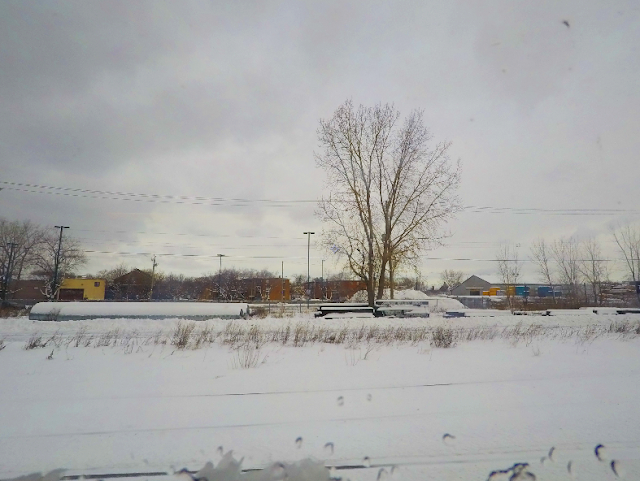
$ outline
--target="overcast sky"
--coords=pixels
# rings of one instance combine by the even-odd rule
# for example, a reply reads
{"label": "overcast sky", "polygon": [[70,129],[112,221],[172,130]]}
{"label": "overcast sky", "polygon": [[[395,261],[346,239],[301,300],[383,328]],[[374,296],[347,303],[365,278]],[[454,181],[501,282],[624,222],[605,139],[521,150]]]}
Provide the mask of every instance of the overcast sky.
{"label": "overcast sky", "polygon": [[[285,276],[306,272],[306,230],[323,231],[313,203],[326,191],[323,172],[316,168],[313,156],[319,150],[316,132],[320,118],[327,118],[348,98],[356,104],[394,103],[402,113],[421,108],[435,140],[452,140],[451,157],[462,161],[461,198],[465,206],[498,208],[491,210],[468,209],[443,228],[451,234],[448,246],[425,253],[421,276],[435,285],[442,270],[449,267],[497,281],[495,258],[497,247],[504,242],[520,245],[521,258],[528,256],[531,242],[538,237],[595,236],[604,243],[608,259],[618,257],[608,229],[617,222],[640,221],[640,11],[638,1],[607,1],[359,2],[10,1],[0,4],[0,216],[51,225],[64,224],[89,252],[88,273],[124,262],[131,267],[150,268],[149,252],[158,254],[159,270],[194,275],[218,271],[218,254],[224,254],[223,266],[266,268],[279,272],[284,260]],[[319,276],[323,257],[327,275],[340,267],[312,242],[311,276]],[[513,209],[601,209],[587,215]],[[531,282],[539,280],[529,263],[523,276]],[[229,199],[307,201],[286,203],[236,201]],[[123,196],[116,193],[154,194],[162,197]]]}

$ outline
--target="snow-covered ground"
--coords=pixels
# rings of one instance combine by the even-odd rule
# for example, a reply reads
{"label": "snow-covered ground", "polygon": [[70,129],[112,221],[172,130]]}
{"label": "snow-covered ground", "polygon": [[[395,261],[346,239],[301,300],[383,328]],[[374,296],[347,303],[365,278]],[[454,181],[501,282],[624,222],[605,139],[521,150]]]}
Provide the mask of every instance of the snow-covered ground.
{"label": "snow-covered ground", "polygon": [[[210,341],[180,349],[170,343],[178,321],[128,319],[58,322],[0,319],[0,335],[5,347],[0,353],[0,479],[65,467],[70,475],[123,472],[166,472],[184,467],[198,470],[209,460],[220,461],[219,446],[244,459],[242,468],[262,468],[274,461],[294,461],[309,457],[324,461],[326,465],[371,467],[339,470],[335,475],[354,480],[376,480],[382,468],[404,479],[485,480],[491,471],[527,461],[538,480],[585,479],[619,479],[609,464],[615,458],[618,473],[628,479],[640,479],[640,383],[640,337],[634,332],[640,316],[558,312],[550,317],[506,315],[502,312],[468,311],[473,317],[454,319],[355,319],[313,320],[308,317],[235,321],[249,339],[252,324],[263,334],[258,348],[244,349],[241,341],[223,344],[230,321],[214,320],[196,323],[196,331],[211,329]],[[298,326],[358,332],[363,326],[415,330],[444,326],[459,334],[466,330],[495,330],[492,340],[459,341],[450,349],[431,347],[428,337],[414,341],[308,342],[302,347],[293,347],[293,341],[266,342],[267,333],[291,328],[291,339]],[[36,336],[49,341],[46,348],[23,349]],[[606,461],[598,461],[593,450],[598,443],[606,446]]]}

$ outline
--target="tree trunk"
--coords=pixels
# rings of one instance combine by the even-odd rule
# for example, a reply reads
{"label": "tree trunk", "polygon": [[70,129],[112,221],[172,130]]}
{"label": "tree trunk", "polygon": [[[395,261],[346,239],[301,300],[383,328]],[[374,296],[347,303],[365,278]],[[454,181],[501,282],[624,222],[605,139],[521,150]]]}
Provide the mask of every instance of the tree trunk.
{"label": "tree trunk", "polygon": [[386,277],[386,259],[383,259],[382,261],[378,283],[377,296],[378,299],[382,299],[384,294],[384,288]]}

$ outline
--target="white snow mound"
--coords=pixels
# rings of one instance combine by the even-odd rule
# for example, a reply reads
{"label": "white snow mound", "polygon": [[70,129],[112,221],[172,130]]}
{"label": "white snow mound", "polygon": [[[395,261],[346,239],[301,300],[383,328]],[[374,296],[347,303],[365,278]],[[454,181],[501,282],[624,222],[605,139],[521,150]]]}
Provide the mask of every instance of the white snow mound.
{"label": "white snow mound", "polygon": [[[423,292],[412,289],[407,289],[403,290],[398,290],[394,291],[394,299],[401,300],[429,300],[429,308],[430,312],[437,312],[454,311],[467,309],[464,305],[457,300],[452,298],[441,296],[429,296]],[[357,292],[351,297],[350,302],[367,302],[367,290],[362,290]],[[383,296],[385,300],[390,298],[390,290],[385,288]]]}

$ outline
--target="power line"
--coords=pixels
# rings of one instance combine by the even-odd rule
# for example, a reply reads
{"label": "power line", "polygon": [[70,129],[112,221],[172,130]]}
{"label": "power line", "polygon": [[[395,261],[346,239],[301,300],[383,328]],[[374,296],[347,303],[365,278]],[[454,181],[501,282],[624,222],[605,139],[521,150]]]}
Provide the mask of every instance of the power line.
{"label": "power line", "polygon": [[[499,262],[503,261],[510,262],[536,262],[535,260],[526,258],[520,259],[490,259],[468,258],[442,257],[424,256],[419,256],[423,259],[428,260],[455,261],[490,262]],[[227,257],[234,259],[306,259],[306,256],[259,256],[237,255],[228,255]],[[111,254],[137,256],[147,256],[155,254],[150,252],[135,252],[117,251],[95,250],[85,250],[82,252],[93,254]],[[166,257],[180,257],[203,258],[218,258],[217,254],[190,254],[168,253],[159,253],[154,255]],[[621,259],[576,259],[576,262],[619,262]]]}
{"label": "power line", "polygon": [[[155,255],[159,257],[181,257],[204,258],[218,258],[217,254],[191,254],[169,253],[136,252],[117,251],[95,250],[83,250],[84,253],[95,254],[114,254],[119,255],[144,256]],[[306,259],[306,256],[257,256],[235,255],[228,255],[227,257],[235,259],[278,259],[276,260],[285,259]]]}
{"label": "power line", "polygon": [[229,202],[246,203],[263,203],[280,204],[303,203],[313,203],[318,201],[309,199],[291,200],[265,199],[226,198],[216,197],[184,196],[166,195],[168,194],[155,194],[120,192],[73,188],[50,186],[38,184],[21,183],[2,181],[0,183],[11,187],[5,187],[5,189],[23,192],[58,195],[62,195],[76,197],[93,198],[115,200],[125,200],[139,202],[151,202],[185,204],[200,205],[224,205]]}
{"label": "power line", "polygon": [[300,236],[291,237],[273,236],[251,235],[241,235],[219,234],[195,234],[181,233],[161,232],[139,231],[115,230],[104,230],[82,229],[77,229],[77,231],[82,232],[108,233],[123,234],[159,235],[161,235],[195,237],[216,238],[220,237],[223,238],[253,238],[276,239],[301,239]]}
{"label": "power line", "polygon": [[[96,239],[80,238],[76,238],[76,240],[83,241],[84,244],[99,245],[117,244],[120,245],[158,246],[163,247],[176,247],[188,249],[202,249],[204,245],[195,245],[168,243],[154,242],[124,241],[116,240]],[[207,244],[206,247],[214,247],[237,250],[252,248],[281,248],[304,247],[304,244],[253,244],[235,245],[229,246],[225,244]]]}
{"label": "power line", "polygon": [[[252,204],[261,204],[273,207],[286,207],[292,204],[304,204],[317,203],[319,199],[254,199],[192,196],[181,196],[165,194],[155,194],[109,191],[51,186],[41,184],[0,181],[0,184],[5,185],[4,189],[28,193],[59,195],[71,197],[75,197],[150,203],[201,205],[240,207],[246,207]],[[479,213],[525,215],[537,214],[542,215],[585,216],[602,216],[622,214],[640,214],[640,210],[636,209],[569,208],[561,209],[505,207],[468,205],[462,207],[462,212]]]}

